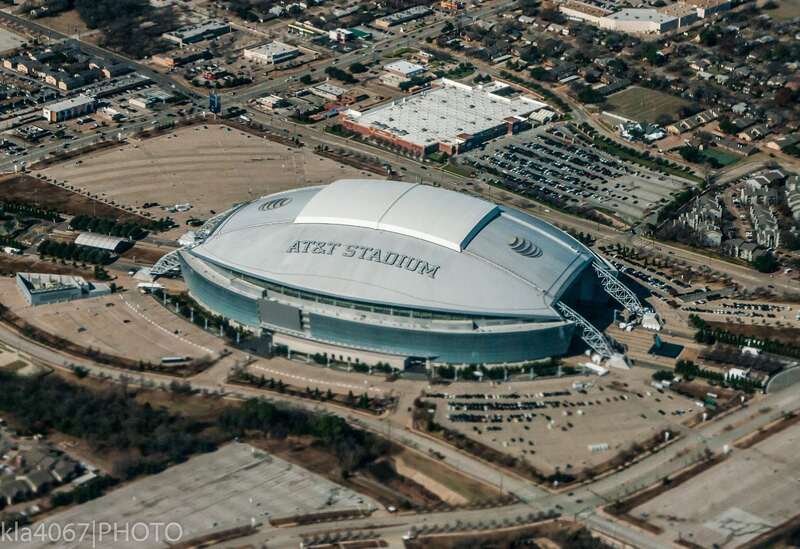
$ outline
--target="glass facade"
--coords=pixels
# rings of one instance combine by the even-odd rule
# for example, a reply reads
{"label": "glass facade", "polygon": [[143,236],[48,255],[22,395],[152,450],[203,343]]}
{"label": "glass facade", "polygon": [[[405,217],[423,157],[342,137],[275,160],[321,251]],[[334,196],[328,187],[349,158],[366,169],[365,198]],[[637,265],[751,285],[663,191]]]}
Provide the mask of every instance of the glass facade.
{"label": "glass facade", "polygon": [[183,263],[182,268],[182,274],[190,290],[192,297],[216,313],[224,317],[252,327],[259,327],[260,324],[257,301],[244,296],[215,284]]}
{"label": "glass facade", "polygon": [[442,332],[411,330],[367,324],[313,314],[310,318],[311,336],[316,339],[380,352],[430,358],[436,362],[459,363],[490,363],[519,362],[566,354],[574,329],[572,324],[551,327],[534,328],[527,331],[503,332]]}
{"label": "glass facade", "polygon": [[[312,312],[305,312],[308,323],[304,327],[310,340],[377,352],[427,358],[439,363],[472,364],[514,363],[562,355],[567,352],[575,327],[571,324],[554,326],[545,324],[538,326],[532,324],[527,330],[515,330],[510,324],[519,324],[523,319],[496,319],[495,331],[462,330],[444,331],[410,329],[397,326],[360,322]],[[183,262],[182,273],[193,297],[218,314],[248,326],[260,327],[259,299],[242,295],[208,279]],[[415,310],[363,304],[339,300],[286,288],[250,277],[234,277],[232,272],[213,266],[220,275],[241,279],[266,289],[268,295],[273,292],[318,303],[357,309],[396,317],[466,319],[463,315],[445,315]],[[507,322],[511,330],[502,332],[501,326]],[[269,319],[263,318],[264,322],[272,324]]]}

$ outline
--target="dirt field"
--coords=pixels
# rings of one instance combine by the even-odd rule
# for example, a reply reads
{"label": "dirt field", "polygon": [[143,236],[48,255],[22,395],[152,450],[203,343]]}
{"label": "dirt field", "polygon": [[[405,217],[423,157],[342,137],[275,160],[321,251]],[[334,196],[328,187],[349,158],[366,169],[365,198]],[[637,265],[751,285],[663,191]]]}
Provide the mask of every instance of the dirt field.
{"label": "dirt field", "polygon": [[87,268],[75,267],[70,264],[63,265],[60,263],[43,260],[39,260],[31,256],[17,256],[0,254],[0,277],[12,276],[18,272],[31,272],[51,274],[61,274],[82,276],[88,279],[93,278],[93,271],[91,267]]}
{"label": "dirt field", "polygon": [[4,200],[28,203],[69,215],[90,215],[100,217],[115,218],[122,222],[147,222],[147,219],[112,206],[48,183],[38,178],[25,175],[11,175],[0,178],[0,196]]}
{"label": "dirt field", "polygon": [[62,33],[70,35],[78,33],[86,33],[89,29],[82,20],[76,10],[70,10],[51,17],[44,17],[36,20],[37,23]]}
{"label": "dirt field", "polygon": [[681,533],[683,537],[702,547],[736,547],[775,527],[796,515],[800,498],[797,494],[795,479],[800,462],[796,449],[800,439],[800,428],[793,426],[748,449],[735,451],[727,460],[690,481],[631,511],[631,515],[647,514],[649,522],[663,528],[674,540]]}
{"label": "dirt field", "polygon": [[640,121],[655,122],[659,115],[666,114],[678,119],[679,108],[689,104],[685,100],[662,92],[634,86],[609,96],[608,101],[613,112],[633,120]]}
{"label": "dirt field", "polygon": [[[134,141],[120,148],[84,157],[82,163],[68,162],[42,170],[44,174],[88,190],[93,193],[102,193],[118,203],[140,207],[146,202],[157,202],[163,207],[186,203],[193,204],[189,212],[170,214],[159,208],[148,209],[155,219],[167,214],[182,225],[190,218],[206,219],[214,212],[220,212],[241,201],[293,188],[331,182],[342,177],[379,178],[374,174],[359,171],[318,156],[308,149],[294,149],[223,126],[210,125],[186,128],[156,138]],[[166,234],[177,237],[186,230],[185,225]]]}

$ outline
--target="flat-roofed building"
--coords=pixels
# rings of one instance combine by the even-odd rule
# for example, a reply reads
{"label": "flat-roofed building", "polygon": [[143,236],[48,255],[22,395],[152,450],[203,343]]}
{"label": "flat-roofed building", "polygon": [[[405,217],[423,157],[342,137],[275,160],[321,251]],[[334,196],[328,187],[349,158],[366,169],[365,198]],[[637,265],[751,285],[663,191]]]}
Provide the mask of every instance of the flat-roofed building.
{"label": "flat-roofed building", "polygon": [[543,108],[545,104],[519,93],[509,96],[505,92],[512,88],[508,85],[496,82],[480,86],[471,86],[442,78],[429,90],[385,104],[364,112],[350,110],[342,115],[342,124],[350,130],[400,148],[420,157],[438,151],[452,155],[471,149],[490,139],[503,135],[515,133],[526,124],[530,114]]}
{"label": "flat-roofed building", "polygon": [[645,8],[629,8],[624,9],[602,18],[600,23],[600,27],[610,30],[633,34],[656,34],[665,32],[678,28],[678,18],[673,16],[664,14],[655,9]]}
{"label": "flat-roofed building", "polygon": [[390,87],[399,88],[404,83],[414,78],[422,76],[427,70],[424,66],[403,60],[399,60],[388,64],[384,66],[384,73],[380,76],[381,83]]}
{"label": "flat-roofed building", "polygon": [[389,63],[383,67],[384,71],[408,78],[412,78],[425,72],[426,68],[421,65],[403,60],[399,60]]}
{"label": "flat-roofed building", "polygon": [[732,5],[730,0],[685,0],[687,4],[696,7],[698,18],[705,18],[727,10],[731,9]]}
{"label": "flat-roofed building", "polygon": [[43,117],[51,123],[66,120],[94,112],[96,107],[96,102],[93,98],[83,95],[74,97],[53,103],[44,106],[42,112]]}
{"label": "flat-roofed building", "polygon": [[698,20],[699,18],[696,7],[684,2],[678,2],[657,9],[658,12],[665,15],[679,18],[678,19],[678,28],[690,25]]}
{"label": "flat-roofed building", "polygon": [[212,20],[200,24],[185,26],[162,35],[163,38],[183,46],[223,35],[231,31],[230,24],[223,21]]}
{"label": "flat-roofed building", "polygon": [[432,11],[428,6],[415,6],[405,10],[381,17],[376,19],[371,23],[373,27],[383,30],[429,15]]}
{"label": "flat-roofed building", "polygon": [[571,0],[559,6],[559,10],[571,20],[585,21],[594,25],[600,26],[601,19],[611,14],[611,11],[597,6],[577,1]]}
{"label": "flat-roofed building", "polygon": [[323,82],[308,89],[309,92],[319,97],[333,101],[339,101],[346,94],[347,90],[338,86],[333,85],[327,82]]}
{"label": "flat-roofed building", "polygon": [[16,280],[19,291],[30,305],[39,305],[72,301],[78,299],[107,295],[111,293],[110,287],[105,284],[87,282],[83,277],[49,274],[27,273],[17,273]]}
{"label": "flat-roofed building", "polygon": [[244,49],[244,58],[250,60],[266,64],[278,64],[299,56],[301,52],[298,48],[278,41],[274,41],[267,44],[250,48]]}

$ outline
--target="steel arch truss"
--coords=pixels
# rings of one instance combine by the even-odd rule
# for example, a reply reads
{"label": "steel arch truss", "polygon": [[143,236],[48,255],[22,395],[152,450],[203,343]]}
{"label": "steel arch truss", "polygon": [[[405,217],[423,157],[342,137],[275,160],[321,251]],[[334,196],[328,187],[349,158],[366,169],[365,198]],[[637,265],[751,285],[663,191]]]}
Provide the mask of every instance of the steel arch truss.
{"label": "steel arch truss", "polygon": [[168,253],[160,258],[150,270],[150,274],[154,276],[161,276],[169,274],[175,274],[180,272],[180,263],[178,255],[179,249]]}
{"label": "steel arch truss", "polygon": [[208,219],[199,229],[196,234],[196,239],[197,243],[204,241],[207,237],[211,235],[222,222],[229,217],[232,212],[239,208],[237,206],[214,216]]}
{"label": "steel arch truss", "polygon": [[626,309],[635,315],[639,316],[643,314],[645,310],[637,296],[626,286],[611,272],[598,262],[596,260],[592,265],[599,278],[602,286],[606,292]]}
{"label": "steel arch truss", "polygon": [[603,333],[590,323],[590,322],[564,303],[559,301],[555,304],[566,320],[574,322],[578,327],[580,331],[580,336],[586,344],[598,354],[606,358],[612,357],[613,352],[609,343]]}

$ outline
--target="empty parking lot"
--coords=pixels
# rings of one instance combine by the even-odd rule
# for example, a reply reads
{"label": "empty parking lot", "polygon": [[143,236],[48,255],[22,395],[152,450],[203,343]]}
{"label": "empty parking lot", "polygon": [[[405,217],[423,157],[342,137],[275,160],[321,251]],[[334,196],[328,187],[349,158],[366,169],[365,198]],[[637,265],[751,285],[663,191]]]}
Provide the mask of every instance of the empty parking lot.
{"label": "empty parking lot", "polygon": [[[170,529],[170,537],[182,532],[180,540],[184,542],[199,536],[256,523],[266,523],[269,519],[323,511],[376,509],[376,503],[368,498],[331,482],[306,470],[244,444],[232,443],[215,452],[196,457],[183,464],[172,467],[164,472],[141,479],[98,499],[56,515],[46,520],[43,527],[43,532],[57,532],[65,526],[90,522],[115,524],[121,530],[127,525],[142,536],[147,530],[142,526],[133,529],[135,524],[179,524]],[[121,535],[116,541],[88,537],[79,546],[128,548],[164,547],[163,528],[161,542],[154,540],[155,528],[151,526],[149,538],[141,542]],[[6,545],[21,548],[64,546],[34,538],[32,542]]]}

